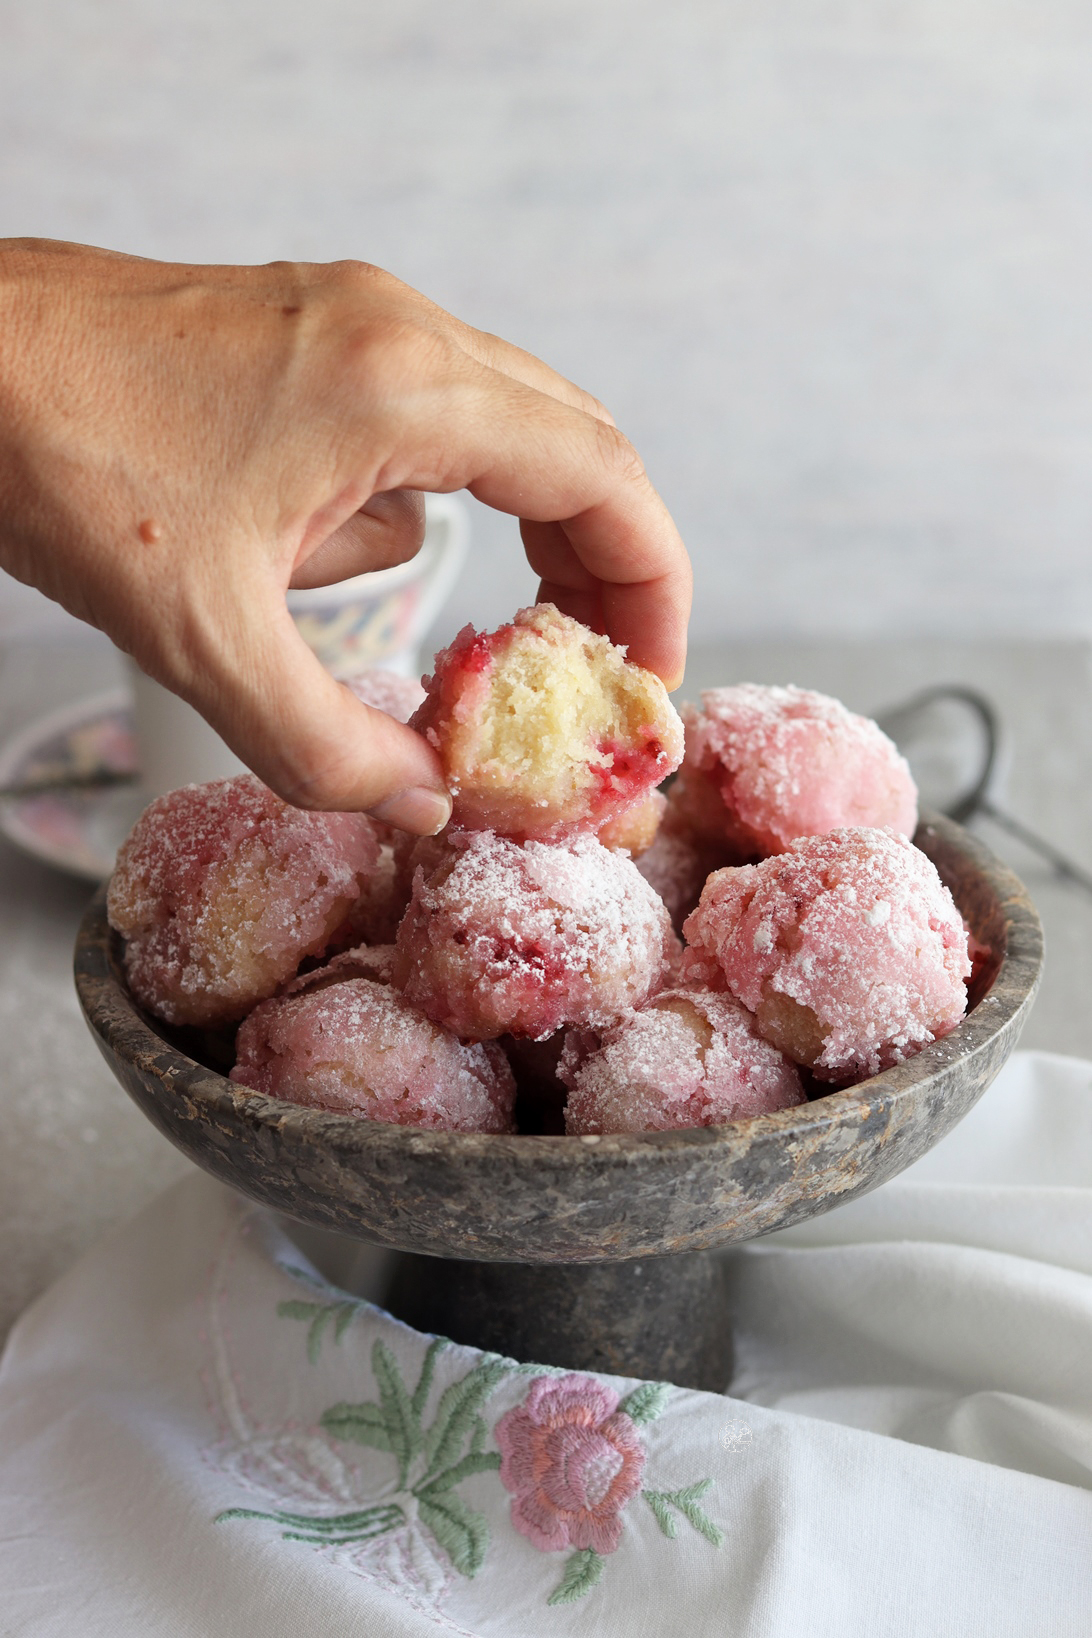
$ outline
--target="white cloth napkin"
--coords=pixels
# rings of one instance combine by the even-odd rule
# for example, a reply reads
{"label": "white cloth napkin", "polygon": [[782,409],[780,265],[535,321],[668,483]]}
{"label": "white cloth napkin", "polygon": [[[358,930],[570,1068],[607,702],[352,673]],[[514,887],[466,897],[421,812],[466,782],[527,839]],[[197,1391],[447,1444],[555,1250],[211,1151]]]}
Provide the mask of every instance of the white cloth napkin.
{"label": "white cloth napkin", "polygon": [[0,1367],[0,1632],[7,1638],[294,1638],[309,1634],[420,1638],[438,1631],[506,1638],[537,1634],[917,1638],[1059,1638],[1089,1631],[1092,1611],[1092,1064],[1045,1055],[1019,1055],[968,1119],[923,1162],[872,1196],[729,1256],[741,1360],[732,1398],[516,1364],[422,1337],[322,1279],[278,1221],[201,1176],[179,1184],[62,1278],[18,1323]]}

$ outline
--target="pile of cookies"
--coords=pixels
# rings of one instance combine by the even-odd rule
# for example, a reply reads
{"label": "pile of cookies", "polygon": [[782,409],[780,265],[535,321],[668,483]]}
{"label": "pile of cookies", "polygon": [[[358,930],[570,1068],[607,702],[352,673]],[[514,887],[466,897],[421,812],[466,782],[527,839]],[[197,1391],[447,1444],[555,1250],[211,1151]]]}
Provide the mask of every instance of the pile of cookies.
{"label": "pile of cookies", "polygon": [[424,689],[373,673],[351,684],[363,700],[411,722],[437,748],[453,798],[452,821],[440,837],[417,840],[362,815],[305,812],[287,806],[251,776],[173,791],[147,808],[121,851],[109,895],[110,922],[125,939],[125,969],[135,998],[169,1024],[238,1029],[232,1078],[239,1086],[326,1110],[441,1130],[514,1131],[517,1082],[562,1102],[567,1132],[653,1131],[741,1119],[803,1102],[806,1080],[842,1086],[905,1058],[952,1029],[964,1013],[969,963],[964,923],[930,861],[912,845],[917,795],[906,763],[876,725],[811,691],[745,685],[711,691],[680,720],[659,680],[577,622],[542,604],[488,635],[467,628],[438,658]]}

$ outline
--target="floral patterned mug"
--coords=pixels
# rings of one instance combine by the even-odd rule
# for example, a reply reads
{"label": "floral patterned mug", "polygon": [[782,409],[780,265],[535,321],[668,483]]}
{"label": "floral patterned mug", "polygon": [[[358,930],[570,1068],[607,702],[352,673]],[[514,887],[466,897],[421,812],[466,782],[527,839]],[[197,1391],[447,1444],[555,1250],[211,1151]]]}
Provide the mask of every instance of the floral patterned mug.
{"label": "floral patterned mug", "polygon": [[410,561],[326,587],[288,592],[288,607],[304,639],[334,676],[347,676],[366,668],[379,666],[409,676],[417,669],[419,646],[453,588],[466,556],[470,532],[466,506],[453,495],[426,495],[426,533],[420,552]]}

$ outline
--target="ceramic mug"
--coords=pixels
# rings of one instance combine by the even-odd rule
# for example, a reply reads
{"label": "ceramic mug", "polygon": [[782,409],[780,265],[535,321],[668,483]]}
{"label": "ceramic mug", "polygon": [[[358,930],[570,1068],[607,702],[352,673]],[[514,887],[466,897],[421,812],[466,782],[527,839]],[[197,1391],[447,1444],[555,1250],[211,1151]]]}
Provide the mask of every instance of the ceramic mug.
{"label": "ceramic mug", "polygon": [[340,678],[376,666],[408,675],[417,673],[419,646],[455,584],[466,557],[469,540],[469,520],[466,507],[455,495],[425,495],[426,528],[423,546],[413,559],[384,570],[374,571],[334,585],[287,593],[288,607],[302,636],[329,671]]}
{"label": "ceramic mug", "polygon": [[[419,672],[419,647],[456,582],[469,546],[469,516],[466,506],[455,495],[425,495],[426,527],[422,549],[408,562],[328,586],[288,593],[287,604],[299,631],[325,666],[336,676],[347,676],[369,667],[381,667],[409,676]],[[149,799],[181,785],[229,777],[244,771],[244,765],[192,707],[148,677],[130,659],[129,664],[142,790]]]}

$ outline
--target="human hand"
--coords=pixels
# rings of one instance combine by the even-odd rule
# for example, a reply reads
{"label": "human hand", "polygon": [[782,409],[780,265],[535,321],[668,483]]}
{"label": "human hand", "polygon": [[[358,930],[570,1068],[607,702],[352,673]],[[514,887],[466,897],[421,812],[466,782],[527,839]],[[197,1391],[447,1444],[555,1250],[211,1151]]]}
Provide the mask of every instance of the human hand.
{"label": "human hand", "polygon": [[598,403],[531,355],[461,323],[390,275],[363,264],[206,267],[165,264],[49,241],[0,240],[0,565],[102,630],[156,679],[189,701],[269,786],[300,807],[368,810],[411,831],[432,832],[445,823],[450,807],[436,755],[420,735],[358,701],[326,673],[299,635],[286,609],[285,590],[325,584],[408,559],[421,546],[424,491],[468,490],[485,503],[517,516],[541,595],[609,636],[674,687],[681,678],[690,594],[690,568],[677,532],[633,450]]}

